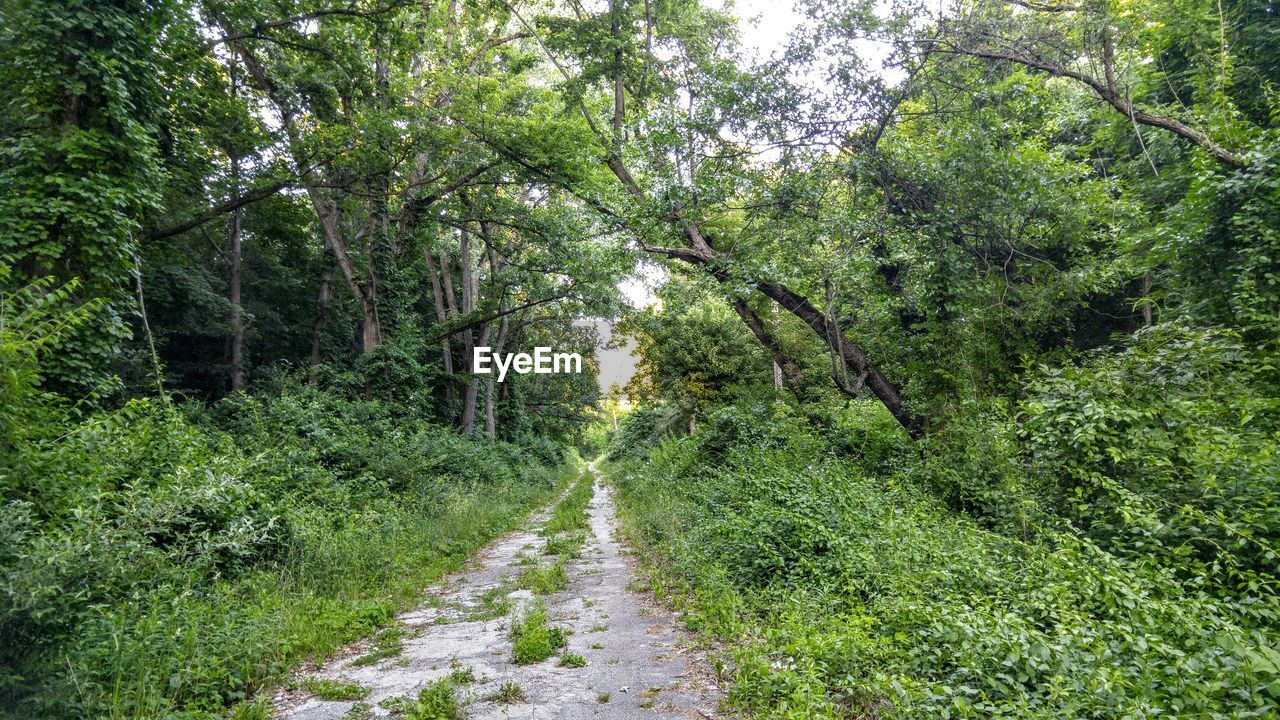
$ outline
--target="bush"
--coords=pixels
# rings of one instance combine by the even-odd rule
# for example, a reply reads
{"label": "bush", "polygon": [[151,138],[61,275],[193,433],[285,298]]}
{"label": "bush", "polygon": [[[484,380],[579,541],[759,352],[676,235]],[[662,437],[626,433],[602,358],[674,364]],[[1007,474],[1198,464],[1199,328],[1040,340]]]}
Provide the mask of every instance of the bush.
{"label": "bush", "polygon": [[[1204,591],[1212,575],[1188,581],[1162,565],[1116,554],[1064,522],[1043,524],[1033,533],[1007,532],[1004,523],[978,522],[937,497],[925,474],[944,461],[925,452],[914,462],[889,463],[844,457],[818,433],[783,424],[777,435],[739,446],[731,454],[702,434],[665,442],[642,460],[611,464],[629,533],[664,560],[649,566],[660,590],[685,607],[688,624],[737,647],[725,661],[732,670],[731,706],[754,717],[1142,717],[1158,712],[1183,717],[1262,717],[1276,712],[1280,694],[1274,596],[1225,600]],[[867,470],[885,465],[900,467],[881,476]]]}
{"label": "bush", "polygon": [[39,390],[42,343],[81,317],[77,311],[51,316],[27,312],[23,326],[0,301],[0,356],[7,364],[0,383],[0,630],[0,710],[27,717],[216,717],[304,657],[325,654],[386,624],[436,579],[553,493],[568,468],[563,449],[540,442],[517,444],[460,437],[448,429],[401,414],[398,407],[287,383],[279,396],[236,395],[210,408],[138,399],[112,411],[73,413],[64,400]]}
{"label": "bush", "polygon": [[1250,348],[1239,334],[1221,329],[1202,330],[1181,326],[1156,326],[1140,332],[1126,352],[1091,356],[1085,365],[1043,369],[1030,387],[1022,433],[1034,462],[1033,469],[1047,509],[1066,518],[1113,554],[1157,560],[1188,578],[1209,578],[1211,590],[1227,595],[1276,592],[1276,546],[1280,539],[1280,395],[1280,369],[1273,346]]}
{"label": "bush", "polygon": [[562,628],[549,625],[546,610],[541,604],[535,604],[521,611],[513,617],[509,635],[513,645],[513,662],[518,665],[525,665],[540,662],[552,656],[559,650],[567,646],[567,638]]}

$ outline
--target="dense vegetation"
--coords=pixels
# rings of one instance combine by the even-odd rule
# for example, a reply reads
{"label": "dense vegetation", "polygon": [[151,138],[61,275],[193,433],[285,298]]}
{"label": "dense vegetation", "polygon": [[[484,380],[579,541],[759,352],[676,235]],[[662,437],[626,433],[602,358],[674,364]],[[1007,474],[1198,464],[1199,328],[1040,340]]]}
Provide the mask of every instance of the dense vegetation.
{"label": "dense vegetation", "polygon": [[[0,633],[0,710],[21,717],[218,717],[301,661],[375,630],[441,572],[570,482],[572,446],[605,455],[633,538],[646,549],[654,582],[699,630],[724,640],[732,710],[757,717],[1268,717],[1280,703],[1276,542],[1280,542],[1280,98],[1276,9],[1270,0],[965,1],[952,4],[802,0],[795,32],[767,58],[746,52],[736,11],[684,0],[415,3],[398,0],[5,0],[0,8]],[[473,347],[590,353],[598,339],[576,319],[615,316],[638,347],[639,373],[603,400],[595,375],[474,375]],[[617,287],[642,264],[662,267],[657,305],[626,310]],[[546,544],[573,554],[590,486],[579,481]],[[447,683],[409,702],[420,715],[452,696]]]}

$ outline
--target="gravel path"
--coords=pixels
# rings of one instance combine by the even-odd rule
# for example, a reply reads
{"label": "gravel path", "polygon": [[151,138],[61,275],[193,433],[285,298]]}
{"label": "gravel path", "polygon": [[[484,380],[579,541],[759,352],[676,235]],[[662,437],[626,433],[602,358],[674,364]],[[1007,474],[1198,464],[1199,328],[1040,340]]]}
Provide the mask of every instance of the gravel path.
{"label": "gravel path", "polygon": [[[359,684],[370,691],[362,702],[321,700],[301,688],[282,692],[275,698],[278,716],[292,720],[335,720],[346,717],[392,717],[379,703],[398,696],[416,697],[421,689],[452,673],[469,671],[475,681],[461,684],[459,692],[466,718],[528,718],[573,720],[583,718],[716,718],[717,692],[711,676],[670,613],[643,594],[628,589],[633,577],[631,558],[615,538],[616,522],[611,492],[596,473],[595,494],[589,506],[590,534],[579,558],[568,563],[570,583],[566,590],[543,598],[551,624],[570,629],[568,651],[585,657],[588,665],[578,668],[559,667],[556,656],[532,665],[515,666],[508,631],[512,607],[517,611],[535,601],[528,590],[514,590],[517,575],[532,562],[549,565],[553,558],[541,555],[544,539],[535,531],[548,517],[549,508],[532,518],[533,528],[505,536],[477,555],[466,570],[449,578],[434,589],[426,605],[398,617],[404,650],[372,664],[362,661],[376,645],[366,640],[310,674],[314,677]],[[523,692],[523,702],[502,701],[496,691],[506,683],[516,683]]]}

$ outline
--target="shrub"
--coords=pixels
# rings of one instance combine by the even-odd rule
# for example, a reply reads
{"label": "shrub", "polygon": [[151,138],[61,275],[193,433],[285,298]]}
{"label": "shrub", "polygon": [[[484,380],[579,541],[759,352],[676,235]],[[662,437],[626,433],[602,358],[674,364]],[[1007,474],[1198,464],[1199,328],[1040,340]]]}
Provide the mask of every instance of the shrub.
{"label": "shrub", "polygon": [[817,433],[788,427],[777,437],[725,454],[719,446],[707,450],[700,435],[663,443],[643,461],[611,464],[629,534],[663,559],[649,566],[662,590],[684,605],[686,622],[735,646],[725,664],[733,670],[729,705],[753,717],[988,717],[1033,718],[1144,716],[1157,707],[1185,717],[1260,717],[1276,712],[1280,692],[1274,601],[1264,598],[1219,599],[1204,590],[1212,575],[1189,582],[1169,568],[1120,555],[1038,509],[1045,522],[1033,533],[1007,532],[1004,523],[978,522],[937,497],[925,474],[943,460],[925,455],[877,477],[860,458],[840,458]]}
{"label": "shrub", "polygon": [[9,641],[0,646],[0,709],[27,717],[217,717],[305,656],[322,655],[376,630],[421,594],[423,588],[552,494],[565,471],[563,450],[539,441],[521,444],[465,438],[380,401],[366,401],[286,382],[278,396],[237,394],[211,408],[137,399],[113,410],[86,413],[39,389],[42,344],[81,315],[51,315],[47,309],[24,316],[31,328],[2,315],[13,308],[0,301],[0,449],[0,633]]}
{"label": "shrub", "polygon": [[513,644],[513,660],[519,666],[543,661],[568,644],[563,628],[549,626],[546,610],[540,605],[534,605],[513,619],[509,635]]}

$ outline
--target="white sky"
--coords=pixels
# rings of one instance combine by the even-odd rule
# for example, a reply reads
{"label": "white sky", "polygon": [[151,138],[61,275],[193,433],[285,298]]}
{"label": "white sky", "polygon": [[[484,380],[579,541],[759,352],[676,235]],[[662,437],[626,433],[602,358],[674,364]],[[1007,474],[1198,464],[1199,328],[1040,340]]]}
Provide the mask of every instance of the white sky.
{"label": "white sky", "polygon": [[[789,34],[802,19],[794,10],[794,3],[788,0],[735,0],[731,3],[733,11],[740,19],[741,36],[743,46],[755,52],[760,59],[767,59],[776,51],[780,51],[785,45]],[[711,0],[706,4],[713,7],[724,7],[725,3]]]}

